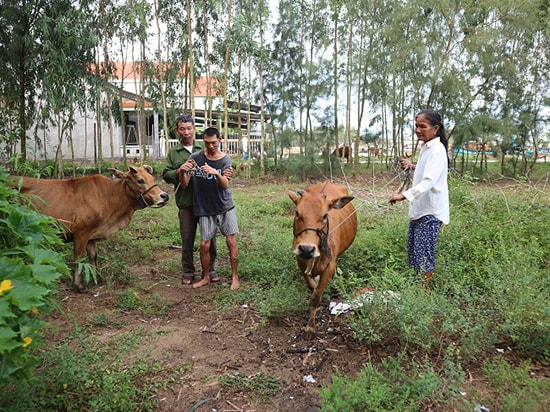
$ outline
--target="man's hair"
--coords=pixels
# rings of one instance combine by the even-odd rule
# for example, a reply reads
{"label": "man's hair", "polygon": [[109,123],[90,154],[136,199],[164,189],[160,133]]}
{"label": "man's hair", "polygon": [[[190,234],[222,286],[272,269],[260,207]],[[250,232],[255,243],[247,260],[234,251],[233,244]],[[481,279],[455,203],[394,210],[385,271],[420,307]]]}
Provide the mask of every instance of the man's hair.
{"label": "man's hair", "polygon": [[194,126],[194,120],[191,114],[184,114],[177,116],[175,121],[176,127],[177,127],[179,123],[192,123]]}
{"label": "man's hair", "polygon": [[220,138],[220,133],[218,129],[214,127],[210,127],[204,130],[204,136],[209,136],[207,137],[215,136],[216,138]]}

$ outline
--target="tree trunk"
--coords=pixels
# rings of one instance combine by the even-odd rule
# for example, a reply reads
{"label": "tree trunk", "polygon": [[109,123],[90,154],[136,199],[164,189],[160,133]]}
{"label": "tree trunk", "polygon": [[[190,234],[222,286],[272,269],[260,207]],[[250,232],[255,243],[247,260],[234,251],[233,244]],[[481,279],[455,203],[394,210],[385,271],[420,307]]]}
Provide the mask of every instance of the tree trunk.
{"label": "tree trunk", "polygon": [[224,122],[224,133],[225,147],[228,147],[228,119],[229,115],[228,110],[228,77],[229,71],[230,49],[230,38],[231,20],[232,4],[232,0],[229,0],[228,8],[227,13],[227,22],[226,31],[227,35],[226,42],[226,46],[224,64],[224,81],[223,88]]}

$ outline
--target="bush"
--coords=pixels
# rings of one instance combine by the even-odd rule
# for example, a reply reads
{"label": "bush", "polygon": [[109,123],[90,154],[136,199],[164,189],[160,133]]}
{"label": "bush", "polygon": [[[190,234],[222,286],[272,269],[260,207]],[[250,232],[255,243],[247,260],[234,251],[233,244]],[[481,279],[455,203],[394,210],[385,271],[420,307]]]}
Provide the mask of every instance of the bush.
{"label": "bush", "polygon": [[4,171],[0,168],[0,355],[0,383],[19,376],[28,376],[35,361],[31,351],[39,346],[41,336],[40,331],[46,324],[37,315],[50,312],[56,305],[53,297],[56,292],[56,281],[61,275],[70,273],[60,254],[51,249],[60,244],[59,231],[52,219],[36,213],[20,203],[21,197],[8,185],[10,181]]}
{"label": "bush", "polygon": [[336,374],[332,377],[332,388],[324,387],[320,392],[322,400],[322,411],[338,412],[351,411],[418,411],[426,400],[439,400],[444,383],[443,379],[432,371],[428,362],[421,366],[411,362],[406,369],[403,365],[406,354],[383,361],[378,369],[371,364],[366,366],[355,379]]}

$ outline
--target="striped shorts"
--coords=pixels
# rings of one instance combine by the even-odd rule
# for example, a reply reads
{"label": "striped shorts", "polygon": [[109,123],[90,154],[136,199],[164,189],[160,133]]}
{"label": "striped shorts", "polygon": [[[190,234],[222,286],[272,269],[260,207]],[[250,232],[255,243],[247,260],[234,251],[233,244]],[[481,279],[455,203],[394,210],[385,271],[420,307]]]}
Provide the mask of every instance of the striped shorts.
{"label": "striped shorts", "polygon": [[213,216],[203,216],[199,217],[200,235],[201,240],[208,240],[213,239],[216,235],[217,230],[219,227],[221,234],[225,236],[235,234],[239,232],[235,207],[225,212],[225,213]]}
{"label": "striped shorts", "polygon": [[434,270],[435,266],[435,249],[438,235],[442,222],[432,215],[428,215],[409,222],[408,239],[408,265],[419,272],[426,273]]}

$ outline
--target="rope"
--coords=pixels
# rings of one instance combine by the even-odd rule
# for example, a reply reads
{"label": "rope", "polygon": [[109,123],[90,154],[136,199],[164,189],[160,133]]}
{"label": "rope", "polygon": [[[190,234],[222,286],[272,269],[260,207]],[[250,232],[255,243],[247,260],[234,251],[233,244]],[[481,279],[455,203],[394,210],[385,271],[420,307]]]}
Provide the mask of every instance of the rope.
{"label": "rope", "polygon": [[[347,188],[349,193],[359,200],[359,204],[355,206],[355,211],[350,214],[337,225],[330,230],[329,234],[336,230],[341,225],[355,214],[366,208],[367,205],[373,205],[375,208],[377,213],[386,213],[391,207],[387,201],[385,194],[384,197],[384,207],[377,200],[382,196],[376,193],[383,191],[397,180],[402,181],[410,176],[410,169],[408,168],[403,169],[387,182],[379,189],[374,189],[374,179],[372,189],[368,191],[352,185],[349,181],[342,162],[340,161],[340,166],[343,177],[342,185],[343,185]],[[321,174],[325,179],[333,183],[338,183],[332,175],[332,162],[329,156],[329,165],[331,172],[331,176],[327,177],[322,172]],[[321,172],[320,167],[316,164],[317,169]]]}

